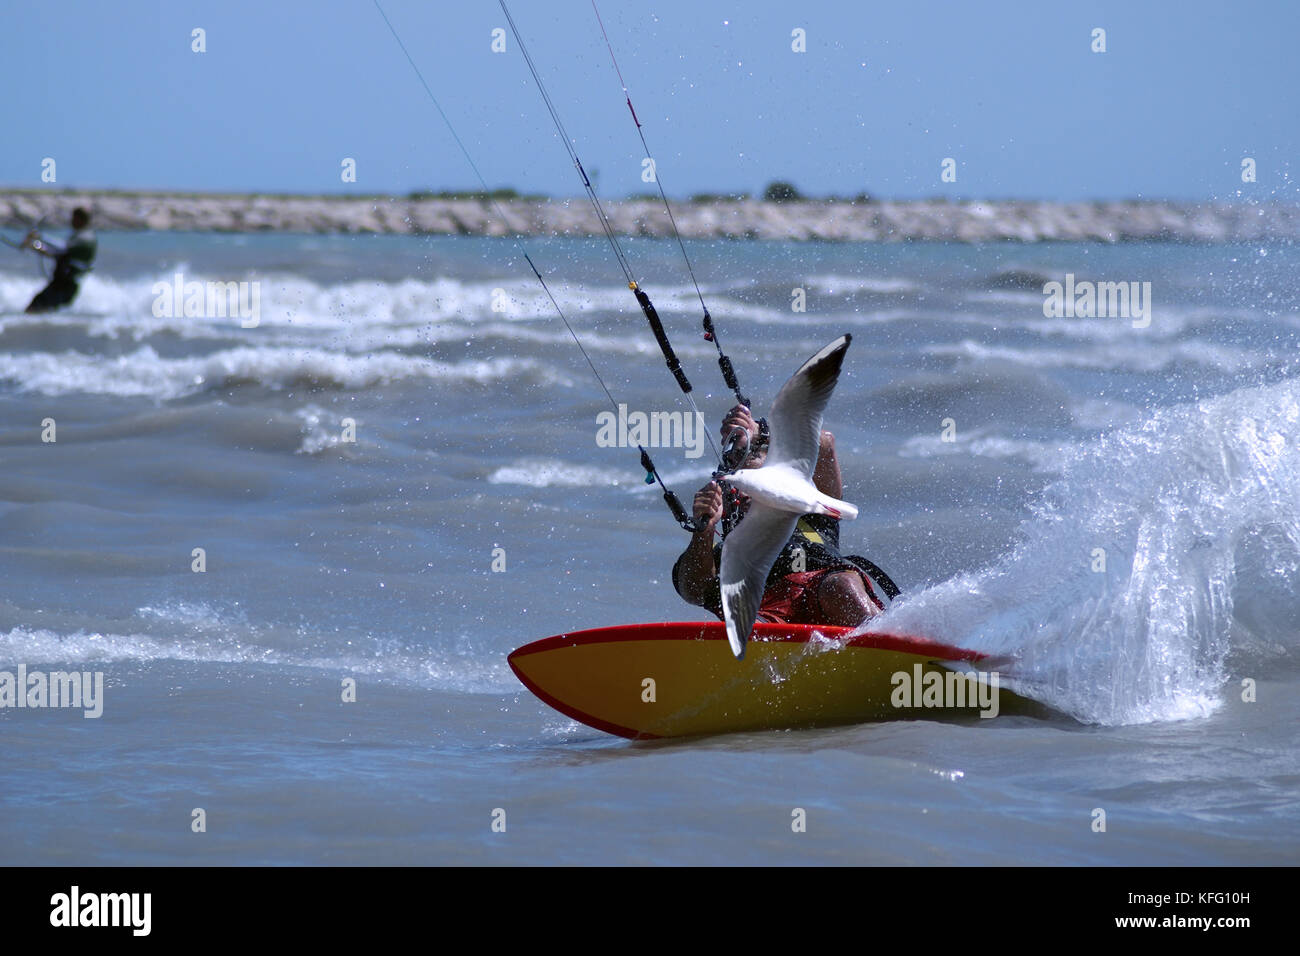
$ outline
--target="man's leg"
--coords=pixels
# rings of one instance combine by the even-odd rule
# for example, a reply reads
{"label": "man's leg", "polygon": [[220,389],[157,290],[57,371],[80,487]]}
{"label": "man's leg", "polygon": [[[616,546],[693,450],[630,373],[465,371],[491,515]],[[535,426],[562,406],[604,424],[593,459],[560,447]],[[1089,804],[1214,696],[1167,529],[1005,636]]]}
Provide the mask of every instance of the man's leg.
{"label": "man's leg", "polygon": [[868,593],[860,573],[855,570],[845,570],[826,574],[821,580],[817,595],[822,611],[822,622],[830,625],[854,627],[880,612],[879,608]]}
{"label": "man's leg", "polygon": [[35,296],[24,312],[30,314],[54,311],[71,302],[76,296],[79,288],[75,282],[69,282],[63,279],[55,278]]}

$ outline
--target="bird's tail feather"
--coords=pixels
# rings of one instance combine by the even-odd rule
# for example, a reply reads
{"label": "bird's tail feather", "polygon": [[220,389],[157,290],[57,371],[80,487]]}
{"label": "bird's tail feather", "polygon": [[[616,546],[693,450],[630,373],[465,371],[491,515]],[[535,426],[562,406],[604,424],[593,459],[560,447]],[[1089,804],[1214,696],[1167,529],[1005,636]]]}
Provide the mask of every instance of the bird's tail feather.
{"label": "bird's tail feather", "polygon": [[848,502],[823,495],[815,504],[813,513],[829,515],[838,519],[845,519],[849,520],[856,519],[859,512],[856,506]]}

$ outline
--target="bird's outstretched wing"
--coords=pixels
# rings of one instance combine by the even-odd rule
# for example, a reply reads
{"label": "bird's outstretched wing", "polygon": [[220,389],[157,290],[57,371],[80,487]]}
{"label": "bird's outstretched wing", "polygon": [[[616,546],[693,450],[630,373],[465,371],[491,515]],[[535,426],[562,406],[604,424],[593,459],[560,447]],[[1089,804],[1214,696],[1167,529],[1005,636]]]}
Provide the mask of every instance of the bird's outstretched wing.
{"label": "bird's outstretched wing", "polygon": [[775,399],[769,418],[771,436],[767,464],[791,464],[807,477],[811,477],[818,458],[823,413],[837,382],[845,353],[851,341],[851,335],[845,334],[816,353],[784,385]]}
{"label": "bird's outstretched wing", "polygon": [[721,594],[728,642],[737,659],[743,658],[746,645],[757,616],[768,575],[776,559],[794,531],[799,515],[767,507],[752,501],[744,518],[727,538],[724,544],[720,572]]}

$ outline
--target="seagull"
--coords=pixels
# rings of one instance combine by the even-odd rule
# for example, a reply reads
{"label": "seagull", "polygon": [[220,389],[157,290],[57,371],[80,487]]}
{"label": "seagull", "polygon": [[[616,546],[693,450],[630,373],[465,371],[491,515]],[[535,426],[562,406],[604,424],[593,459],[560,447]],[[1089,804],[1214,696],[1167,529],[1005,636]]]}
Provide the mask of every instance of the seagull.
{"label": "seagull", "polygon": [[720,574],[722,601],[728,642],[736,658],[741,660],[759,610],[768,575],[775,561],[792,534],[800,516],[810,513],[850,519],[858,517],[855,505],[827,496],[816,488],[811,478],[818,458],[823,413],[836,384],[851,335],[845,334],[816,353],[788,380],[776,397],[769,418],[770,444],[764,464],[760,468],[738,471],[723,480],[751,499],[743,519],[724,540]]}

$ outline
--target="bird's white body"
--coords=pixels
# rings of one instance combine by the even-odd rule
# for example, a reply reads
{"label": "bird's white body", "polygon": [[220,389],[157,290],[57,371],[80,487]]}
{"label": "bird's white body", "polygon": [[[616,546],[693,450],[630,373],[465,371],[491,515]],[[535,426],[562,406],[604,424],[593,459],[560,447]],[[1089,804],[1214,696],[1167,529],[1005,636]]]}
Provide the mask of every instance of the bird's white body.
{"label": "bird's white body", "polygon": [[859,511],[853,504],[831,497],[818,490],[812,481],[789,464],[772,464],[756,469],[742,470],[728,477],[726,481],[759,505],[799,515],[812,513],[829,515],[836,518],[855,519]]}

